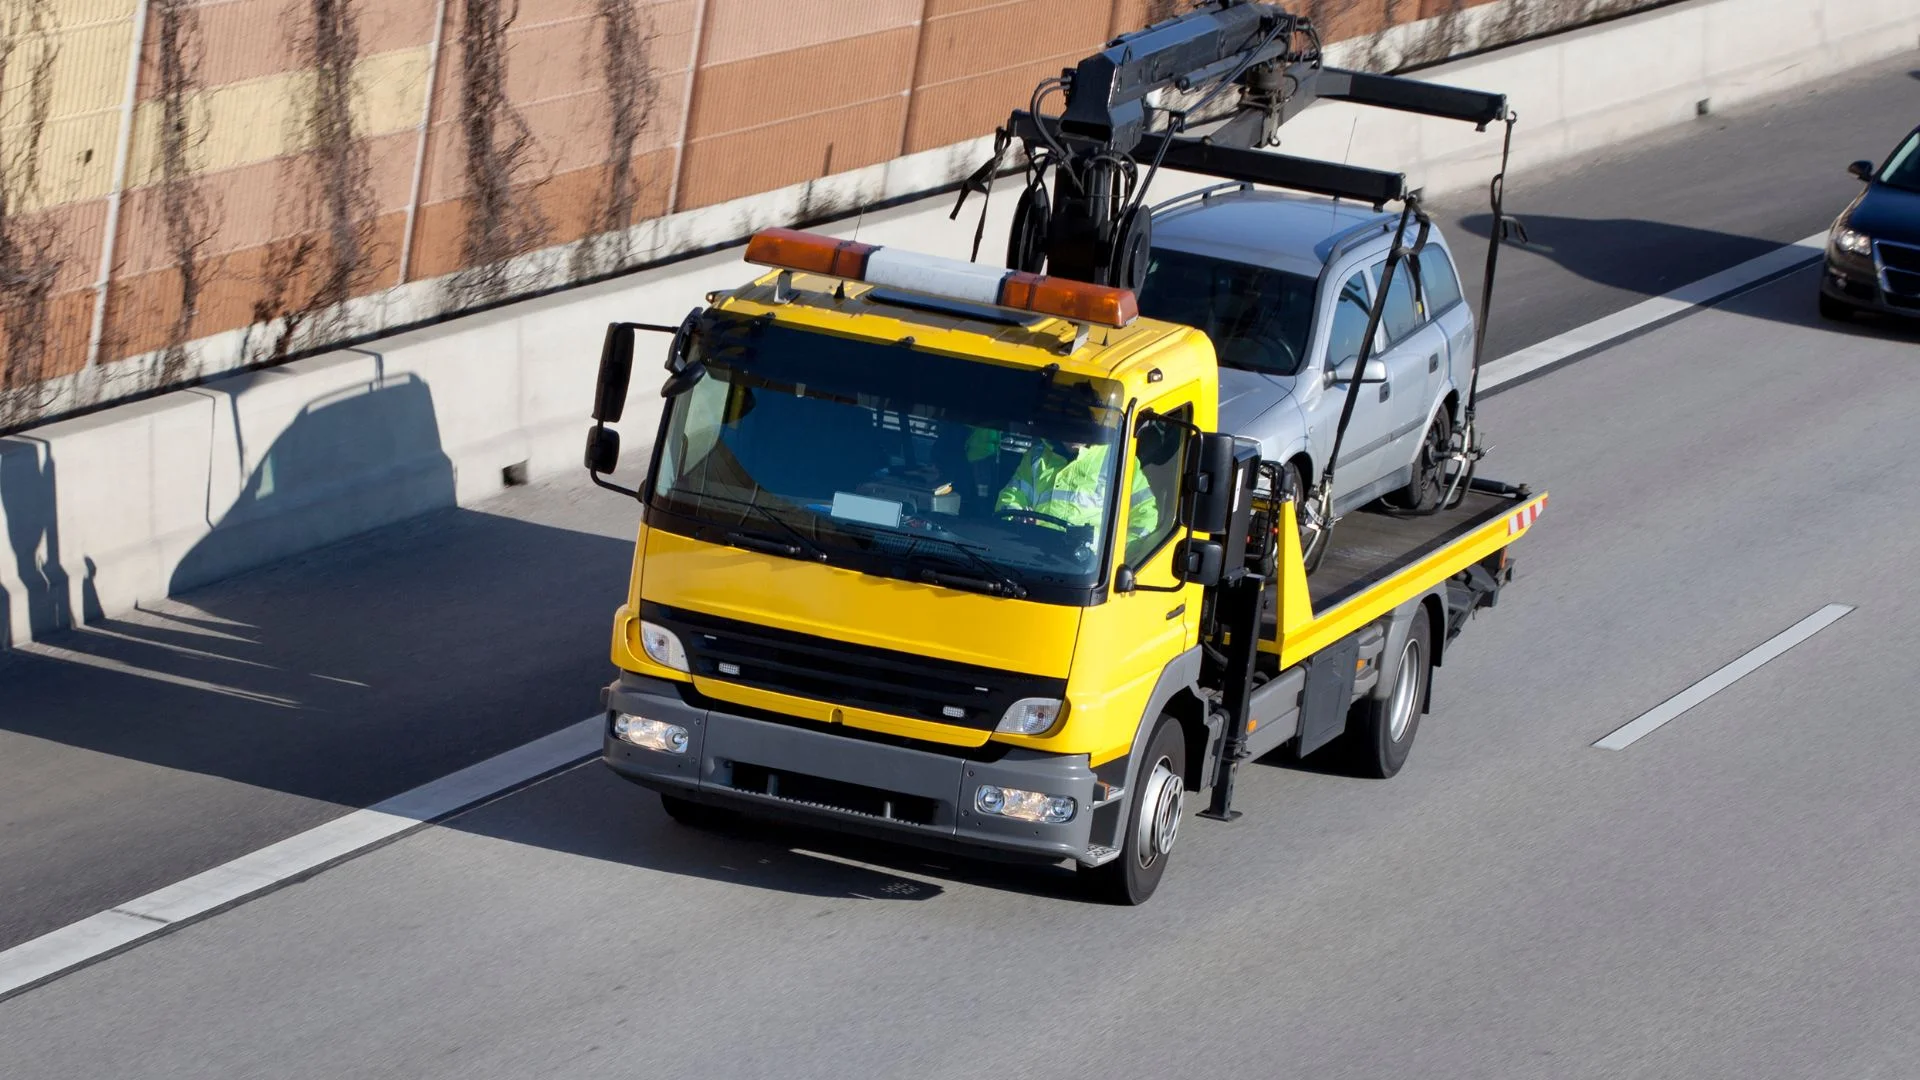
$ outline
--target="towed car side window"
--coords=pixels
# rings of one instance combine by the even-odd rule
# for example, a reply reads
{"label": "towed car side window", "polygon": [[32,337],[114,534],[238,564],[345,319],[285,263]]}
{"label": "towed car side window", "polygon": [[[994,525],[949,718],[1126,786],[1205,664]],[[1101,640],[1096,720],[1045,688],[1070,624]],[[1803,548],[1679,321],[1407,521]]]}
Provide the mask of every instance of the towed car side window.
{"label": "towed car side window", "polygon": [[[1418,328],[1424,322],[1415,302],[1413,276],[1404,260],[1395,267],[1392,285],[1389,289],[1381,323],[1388,346],[1397,342]],[[1385,268],[1385,260],[1371,266],[1369,272],[1376,289]]]}
{"label": "towed car side window", "polygon": [[1370,312],[1370,306],[1365,280],[1362,273],[1356,272],[1344,284],[1336,301],[1331,323],[1326,355],[1329,371],[1359,356]]}
{"label": "towed car side window", "polygon": [[1425,311],[1429,318],[1444,311],[1462,298],[1460,285],[1448,255],[1438,244],[1429,242],[1417,258],[1421,289],[1425,303]]}

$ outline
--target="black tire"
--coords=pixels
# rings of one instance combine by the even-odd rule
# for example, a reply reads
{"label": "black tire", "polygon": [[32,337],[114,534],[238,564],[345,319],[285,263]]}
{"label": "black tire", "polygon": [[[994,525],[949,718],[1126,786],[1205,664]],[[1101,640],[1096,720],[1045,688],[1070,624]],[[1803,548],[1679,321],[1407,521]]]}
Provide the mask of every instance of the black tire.
{"label": "black tire", "polygon": [[1447,461],[1451,453],[1452,431],[1452,417],[1443,406],[1435,412],[1427,428],[1413,466],[1413,476],[1406,486],[1385,496],[1382,501],[1392,508],[1404,511],[1424,513],[1437,509],[1445,493]]}
{"label": "black tire", "polygon": [[1407,760],[1424,711],[1431,677],[1431,631],[1428,613],[1423,609],[1416,614],[1411,629],[1391,672],[1395,685],[1384,700],[1371,695],[1354,704],[1344,736],[1353,772],[1368,778],[1385,779],[1395,776]]}
{"label": "black tire", "polygon": [[1850,321],[1855,313],[1855,307],[1831,296],[1823,291],[1818,294],[1818,307],[1821,317],[1829,320],[1841,322]]}
{"label": "black tire", "polygon": [[734,815],[731,811],[690,800],[683,797],[662,792],[660,798],[663,808],[670,818],[683,826],[705,829],[718,827],[733,821]]}
{"label": "black tire", "polygon": [[[1327,528],[1310,529],[1309,513],[1317,515],[1318,509],[1308,500],[1306,478],[1302,476],[1297,461],[1289,461],[1284,467],[1282,483],[1295,494],[1295,507],[1305,570],[1310,574],[1317,568],[1329,545],[1330,532]],[[1277,596],[1277,589],[1271,593]]]}
{"label": "black tire", "polygon": [[[1129,803],[1120,855],[1102,866],[1081,869],[1091,896],[1104,902],[1120,905],[1141,905],[1154,894],[1165,872],[1185,809],[1185,734],[1176,718],[1163,713],[1149,739]],[[1142,831],[1149,835],[1143,845]]]}

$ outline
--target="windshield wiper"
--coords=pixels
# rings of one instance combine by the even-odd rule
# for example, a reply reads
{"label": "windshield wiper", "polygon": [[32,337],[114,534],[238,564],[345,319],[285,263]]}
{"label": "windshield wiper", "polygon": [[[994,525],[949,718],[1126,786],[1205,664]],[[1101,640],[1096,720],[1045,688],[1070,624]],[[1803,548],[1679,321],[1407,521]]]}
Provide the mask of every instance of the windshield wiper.
{"label": "windshield wiper", "polygon": [[[939,571],[931,569],[923,569],[920,574],[920,580],[933,584],[983,593],[995,596],[1012,595],[1016,598],[1025,595],[1018,585],[1005,581]],[[1009,594],[1009,588],[1016,591]]]}
{"label": "windshield wiper", "polygon": [[860,521],[859,526],[881,533],[906,539],[909,543],[908,554],[912,554],[913,544],[923,541],[944,545],[957,552],[985,574],[985,578],[946,574],[931,570],[923,570],[921,579],[938,584],[956,584],[960,587],[1021,599],[1027,595],[1026,589],[1009,575],[978,555],[975,548],[959,541],[915,533],[907,530],[895,529]]}
{"label": "windshield wiper", "polygon": [[826,551],[793,526],[776,515],[769,508],[755,502],[701,491],[688,494],[695,498],[709,499],[732,505],[746,507],[755,511],[793,537],[796,543],[786,544],[737,529],[726,531],[727,538],[739,546],[772,554],[780,554],[795,558],[805,552],[817,561],[825,562],[829,560]]}

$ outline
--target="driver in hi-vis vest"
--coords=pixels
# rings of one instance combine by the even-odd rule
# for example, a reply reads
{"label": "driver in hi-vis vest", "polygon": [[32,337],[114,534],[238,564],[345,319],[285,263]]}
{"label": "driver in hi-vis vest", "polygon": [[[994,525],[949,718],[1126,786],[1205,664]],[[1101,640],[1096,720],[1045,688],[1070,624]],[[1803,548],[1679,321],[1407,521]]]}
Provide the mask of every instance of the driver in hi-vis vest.
{"label": "driver in hi-vis vest", "polygon": [[[1095,526],[1103,510],[1104,494],[1102,482],[1111,446],[1067,441],[1063,444],[1071,457],[1056,452],[1052,441],[1042,439],[1025,454],[996,501],[996,510],[1025,510],[1056,518],[1075,526]],[[1157,502],[1138,460],[1134,462],[1127,537],[1129,543],[1151,533],[1159,523]]]}

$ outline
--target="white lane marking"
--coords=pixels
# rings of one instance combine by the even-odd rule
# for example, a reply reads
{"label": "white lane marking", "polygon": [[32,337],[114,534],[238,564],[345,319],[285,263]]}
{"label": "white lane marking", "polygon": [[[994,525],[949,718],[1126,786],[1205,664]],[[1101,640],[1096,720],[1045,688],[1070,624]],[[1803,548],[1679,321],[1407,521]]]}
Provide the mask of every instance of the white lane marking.
{"label": "white lane marking", "polygon": [[592,755],[600,747],[601,713],[359,811],[355,811],[204,872],[0,952],[0,999],[191,919],[203,916],[464,808],[471,807],[528,780]]}
{"label": "white lane marking", "polygon": [[1621,750],[1686,712],[1835,622],[1853,610],[1851,605],[1829,604],[1756,648],[1689,687],[1679,694],[1592,744],[1596,748]]}
{"label": "white lane marking", "polygon": [[1603,345],[1689,309],[1710,304],[1759,281],[1794,269],[1823,254],[1827,231],[1823,231],[1556,336],[1484,364],[1481,377],[1482,392],[1514,380],[1576,354]]}
{"label": "white lane marking", "polygon": [[[598,714],[580,723],[366,809],[352,813],[211,870],[0,953],[0,1000],[39,981],[65,972],[189,918],[199,916],[379,843],[420,824],[501,792],[598,750],[601,718]],[[1819,256],[1825,231],[1492,362],[1482,373],[1482,389],[1492,388],[1690,308],[1703,305]],[[231,688],[194,683],[201,688],[236,694]],[[78,654],[66,658],[100,664],[98,659]],[[184,681],[137,669],[133,673]]]}

